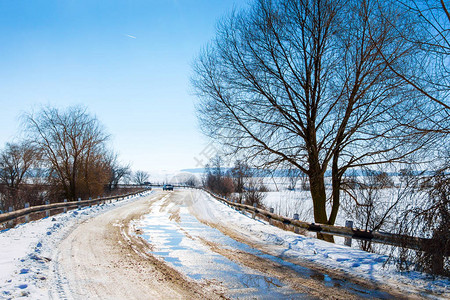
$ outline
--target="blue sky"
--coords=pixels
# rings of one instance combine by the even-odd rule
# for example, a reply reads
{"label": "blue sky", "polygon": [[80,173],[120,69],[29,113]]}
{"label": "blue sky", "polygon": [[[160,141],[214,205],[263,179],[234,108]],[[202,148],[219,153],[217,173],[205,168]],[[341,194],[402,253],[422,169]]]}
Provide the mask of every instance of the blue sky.
{"label": "blue sky", "polygon": [[209,143],[199,132],[194,107],[195,100],[189,83],[192,62],[203,46],[214,37],[216,22],[230,10],[242,6],[244,1],[234,0],[208,0],[80,1],[0,0],[0,147],[16,138],[19,131],[20,115],[44,105],[50,105],[63,108],[72,105],[83,104],[103,123],[112,137],[112,145],[119,153],[122,161],[132,163],[133,170],[173,170],[196,167],[195,159]]}

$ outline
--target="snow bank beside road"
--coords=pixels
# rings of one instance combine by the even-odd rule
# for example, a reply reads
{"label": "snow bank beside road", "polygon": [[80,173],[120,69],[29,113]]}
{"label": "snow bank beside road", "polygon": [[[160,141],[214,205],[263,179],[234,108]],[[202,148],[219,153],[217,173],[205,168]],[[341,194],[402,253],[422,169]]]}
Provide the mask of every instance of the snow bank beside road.
{"label": "snow bank beside road", "polygon": [[[28,296],[34,299],[49,299],[48,291],[49,281],[54,280],[49,277],[55,267],[56,267],[52,261],[52,256],[57,244],[74,228],[80,223],[101,213],[134,201],[140,198],[140,196],[135,196],[128,199],[116,202],[88,207],[84,207],[79,210],[73,210],[47,218],[25,224],[18,225],[14,228],[0,232],[0,298],[5,299],[15,298],[21,296]],[[51,284],[58,284],[58,282],[51,282]]]}
{"label": "snow bank beside road", "polygon": [[392,264],[386,263],[387,257],[340,245],[334,244],[282,230],[263,221],[253,219],[230,208],[203,192],[197,192],[204,194],[194,198],[202,200],[194,202],[191,208],[196,217],[207,223],[218,225],[232,230],[263,249],[272,255],[299,262],[306,261],[314,263],[327,269],[345,273],[358,278],[365,279],[376,284],[387,285],[394,289],[415,294],[419,293],[424,297],[435,297],[427,293],[432,292],[439,297],[450,298],[450,280],[443,278],[434,280],[429,276],[418,272],[400,273]]}

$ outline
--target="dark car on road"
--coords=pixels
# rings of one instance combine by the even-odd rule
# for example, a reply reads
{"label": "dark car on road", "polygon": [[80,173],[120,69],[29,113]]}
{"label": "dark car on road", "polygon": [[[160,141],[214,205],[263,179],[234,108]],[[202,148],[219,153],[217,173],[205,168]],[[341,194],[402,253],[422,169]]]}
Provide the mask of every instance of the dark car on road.
{"label": "dark car on road", "polygon": [[163,184],[163,190],[166,191],[173,191],[173,187],[174,189],[173,185],[169,184],[165,184],[164,186]]}

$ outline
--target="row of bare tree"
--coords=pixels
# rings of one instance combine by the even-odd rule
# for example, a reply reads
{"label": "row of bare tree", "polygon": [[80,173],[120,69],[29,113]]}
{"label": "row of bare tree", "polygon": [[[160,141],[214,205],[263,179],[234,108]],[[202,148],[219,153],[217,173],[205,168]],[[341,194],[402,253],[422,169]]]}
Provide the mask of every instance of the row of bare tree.
{"label": "row of bare tree", "polygon": [[[450,16],[448,3],[441,0],[255,0],[248,9],[232,12],[219,23],[215,39],[205,48],[196,60],[192,82],[199,99],[198,113],[201,126],[205,134],[222,144],[225,153],[245,157],[257,167],[296,169],[308,177],[316,223],[334,224],[341,204],[342,195],[350,195],[344,178],[353,169],[378,169],[393,170],[403,168],[430,169],[446,183],[449,175],[450,120]],[[420,235],[448,237],[449,229],[442,229],[450,206],[448,189],[440,188],[427,197],[428,204],[409,209],[411,216],[404,223],[412,227],[426,230]],[[325,185],[325,174],[331,170],[332,190],[328,192]],[[443,246],[448,247],[448,238]],[[431,204],[437,199],[439,204]]]}
{"label": "row of bare tree", "polygon": [[[0,153],[0,191],[1,201],[0,210],[4,210],[9,207],[22,208],[24,203],[28,202],[32,205],[43,204],[43,200],[59,201],[63,199],[74,200],[81,198],[96,197],[117,189],[119,182],[131,175],[130,167],[120,162],[117,154],[108,147],[108,136],[97,118],[88,113],[85,107],[71,107],[65,110],[48,107],[42,109],[36,113],[30,113],[24,116],[24,136],[21,142],[15,143],[8,143]],[[148,174],[142,171],[135,173],[135,179],[140,183],[148,180]]]}

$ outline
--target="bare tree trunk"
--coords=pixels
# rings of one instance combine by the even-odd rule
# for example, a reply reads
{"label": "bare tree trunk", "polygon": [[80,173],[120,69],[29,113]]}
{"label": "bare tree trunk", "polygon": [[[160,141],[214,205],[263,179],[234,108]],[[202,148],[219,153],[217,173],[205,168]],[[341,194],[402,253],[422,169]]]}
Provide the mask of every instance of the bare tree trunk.
{"label": "bare tree trunk", "polygon": [[336,153],[333,157],[332,168],[332,209],[327,223],[330,225],[334,225],[340,205],[340,198],[341,178],[342,178],[340,170],[338,166],[338,157],[339,157]]}
{"label": "bare tree trunk", "polygon": [[309,175],[310,185],[310,192],[312,197],[314,210],[314,219],[316,223],[327,224],[326,203],[326,194],[324,180],[324,175],[322,171],[319,166],[314,166],[316,167],[311,166],[311,171]]}

